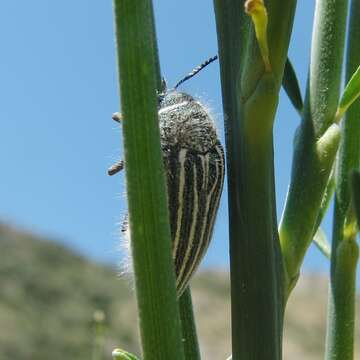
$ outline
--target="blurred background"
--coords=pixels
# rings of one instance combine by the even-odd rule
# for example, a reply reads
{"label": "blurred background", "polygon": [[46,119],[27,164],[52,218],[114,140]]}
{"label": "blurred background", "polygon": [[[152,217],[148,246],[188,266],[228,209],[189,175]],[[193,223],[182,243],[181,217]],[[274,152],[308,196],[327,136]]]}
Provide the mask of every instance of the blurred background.
{"label": "blurred background", "polygon": [[[2,47],[0,62],[0,120],[0,162],[2,169],[0,192],[0,327],[7,330],[0,332],[0,359],[46,359],[50,350],[54,359],[88,359],[104,346],[108,358],[113,347],[119,346],[136,351],[138,347],[132,285],[116,276],[121,260],[119,224],[126,211],[124,174],[109,178],[106,169],[122,156],[121,128],[111,120],[111,113],[119,110],[112,3],[80,0],[55,2],[40,0],[34,2],[1,1],[0,6],[0,40]],[[154,1],[162,74],[171,86],[196,66],[218,52],[212,1]],[[202,348],[206,359],[225,358],[230,352],[228,313],[229,309],[228,262],[227,190],[225,186],[212,243],[193,286]],[[310,248],[303,267],[304,276],[289,308],[285,347],[288,358],[320,358],[324,340],[328,263],[315,247]],[[276,181],[278,217],[280,218],[290,177],[293,134],[300,120],[282,90],[275,128]],[[310,47],[314,1],[299,1],[289,53],[304,94]],[[223,140],[223,122],[218,62],[214,63],[182,86],[181,90],[190,93],[206,104],[214,116]],[[323,224],[326,234],[331,235],[331,208]],[[97,313],[97,324],[93,319],[94,311],[104,311],[105,320]],[[314,311],[310,316],[307,310],[310,300]],[[209,309],[216,307],[216,312],[209,318]]]}

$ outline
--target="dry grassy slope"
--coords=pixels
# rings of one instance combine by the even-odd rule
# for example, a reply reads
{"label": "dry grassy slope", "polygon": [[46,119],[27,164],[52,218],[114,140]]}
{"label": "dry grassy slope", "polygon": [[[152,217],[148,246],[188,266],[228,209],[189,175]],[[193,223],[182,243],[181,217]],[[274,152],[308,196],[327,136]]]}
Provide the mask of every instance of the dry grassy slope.
{"label": "dry grassy slope", "polygon": [[[325,329],[327,309],[327,282],[325,276],[313,274],[307,274],[302,276],[289,301],[286,313],[284,340],[284,360],[308,360],[323,359],[325,336]],[[225,359],[224,352],[228,355],[230,347],[230,325],[228,320],[230,315],[229,284],[228,274],[215,270],[200,274],[194,281],[193,291],[194,305],[197,316],[198,331],[201,341],[203,358],[207,360]],[[360,322],[357,321],[356,339],[357,343],[355,359],[360,359]],[[360,315],[360,299],[357,301],[357,320]]]}
{"label": "dry grassy slope", "polygon": [[[125,281],[118,278],[114,269],[93,263],[53,242],[39,239],[31,234],[21,232],[0,224],[0,360],[48,360],[51,353],[51,360],[90,360],[94,338],[93,334],[92,315],[96,309],[102,309],[107,314],[104,359],[110,359],[109,355],[114,347],[120,346],[131,351],[138,352],[137,320],[134,295]],[[322,359],[326,310],[326,280],[320,276],[306,275],[300,282],[290,301],[287,313],[285,337],[285,359]],[[193,282],[193,295],[203,358],[207,360],[215,360],[225,359],[230,352],[229,291],[228,273],[220,271],[208,271],[198,275]],[[359,326],[356,333],[359,340]]]}

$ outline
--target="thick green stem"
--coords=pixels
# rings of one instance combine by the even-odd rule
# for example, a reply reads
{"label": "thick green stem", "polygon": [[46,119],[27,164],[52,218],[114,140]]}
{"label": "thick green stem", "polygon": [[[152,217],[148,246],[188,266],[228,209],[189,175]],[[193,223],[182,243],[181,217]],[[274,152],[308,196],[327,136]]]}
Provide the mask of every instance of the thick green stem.
{"label": "thick green stem", "polygon": [[[326,360],[352,360],[354,355],[354,334],[356,279],[356,271],[358,256],[358,246],[356,242],[356,233],[351,230],[357,226],[356,218],[352,207],[351,192],[351,174],[353,170],[360,168],[360,103],[358,99],[349,110],[342,124],[342,135],[336,167],[336,188],[331,266],[331,277],[329,295],[329,305],[326,350]],[[351,5],[346,74],[347,82],[359,65],[360,53],[360,46],[359,42],[360,32],[359,18],[360,14],[360,0],[353,0]]]}
{"label": "thick green stem", "polygon": [[190,287],[188,287],[182,295],[179,300],[180,315],[182,327],[183,340],[185,356],[185,360],[201,360],[200,351],[197,337],[195,321],[194,317],[192,301]]}
{"label": "thick green stem", "polygon": [[346,25],[348,2],[347,0],[318,0],[316,3],[311,51],[308,95],[305,118],[311,118],[315,135],[318,139],[334,121],[334,115],[337,109],[339,97],[342,69],[344,44],[346,29]]}
{"label": "thick green stem", "polygon": [[[241,234],[241,241],[237,240],[230,243],[232,292],[232,303],[233,309],[238,309],[236,321],[233,317],[233,330],[238,336],[236,343],[237,347],[233,347],[233,359],[261,359],[265,358],[274,359],[281,359],[281,315],[282,301],[279,288],[280,284],[279,267],[276,244],[278,240],[274,235],[276,228],[273,216],[273,198],[272,194],[273,174],[272,170],[273,152],[272,136],[270,132],[260,140],[250,127],[250,129],[243,128],[243,133],[240,139],[242,147],[238,149],[242,154],[237,164],[241,170],[240,180],[241,184],[236,191],[240,204],[239,209],[239,216],[236,220],[232,218],[230,237]],[[254,349],[255,341],[258,346]],[[259,338],[263,341],[259,345]]]}
{"label": "thick green stem", "polygon": [[307,92],[303,114],[303,120],[300,125],[295,138],[291,181],[282,218],[280,224],[280,238],[286,274],[286,287],[288,296],[296,282],[303,259],[315,232],[321,204],[335,158],[340,136],[339,128],[333,124],[338,102],[346,25],[347,1],[343,0],[318,0],[316,3],[311,54],[310,68]]}
{"label": "thick green stem", "polygon": [[129,205],[129,215],[132,251],[142,347],[143,360],[153,360],[184,359],[178,306],[176,297],[174,268],[171,254],[170,231],[166,195],[166,190],[157,114],[157,89],[160,85],[160,79],[152,4],[151,0],[114,0],[115,12],[116,40],[118,55],[122,112],[124,120],[123,129],[126,167],[127,193]]}
{"label": "thick green stem", "polygon": [[228,175],[231,279],[232,317],[232,360],[257,359],[281,359],[282,321],[283,308],[282,283],[282,265],[277,230],[274,181],[272,129],[286,57],[296,1],[267,1],[269,20],[268,33],[270,61],[272,72],[265,73],[265,68],[254,33],[243,12],[243,1],[229,0],[214,0],[220,59],[224,115],[225,119]]}

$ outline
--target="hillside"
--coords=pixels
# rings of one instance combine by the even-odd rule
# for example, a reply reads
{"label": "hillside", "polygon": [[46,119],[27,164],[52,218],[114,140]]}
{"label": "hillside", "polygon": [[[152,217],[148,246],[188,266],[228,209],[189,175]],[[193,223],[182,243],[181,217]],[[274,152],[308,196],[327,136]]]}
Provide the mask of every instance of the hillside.
{"label": "hillside", "polygon": [[[0,360],[43,360],[51,358],[51,360],[92,360],[94,345],[94,328],[93,315],[96,310],[102,310],[105,314],[105,323],[102,335],[96,339],[104,342],[105,354],[104,359],[110,359],[112,349],[119,346],[138,353],[135,299],[128,283],[118,277],[115,270],[92,262],[51,241],[40,239],[28,233],[20,232],[5,225],[0,226]],[[285,359],[321,359],[324,337],[324,327],[326,315],[326,281],[320,276],[306,276],[301,282],[290,302],[287,314],[285,337]],[[208,271],[197,275],[193,285],[193,294],[203,358],[207,360],[224,359],[230,353],[229,294],[228,274],[220,271]]]}

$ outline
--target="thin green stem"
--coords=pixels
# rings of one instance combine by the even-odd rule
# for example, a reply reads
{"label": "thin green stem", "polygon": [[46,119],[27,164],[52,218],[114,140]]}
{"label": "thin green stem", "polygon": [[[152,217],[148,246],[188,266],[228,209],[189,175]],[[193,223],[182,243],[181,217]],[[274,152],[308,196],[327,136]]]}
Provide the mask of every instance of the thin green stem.
{"label": "thin green stem", "polygon": [[104,356],[105,334],[106,330],[105,321],[105,315],[102,311],[98,310],[96,311],[95,311],[93,316],[94,326],[94,340],[93,349],[92,360],[102,360]]}
{"label": "thin green stem", "polygon": [[268,27],[269,54],[272,72],[265,72],[265,65],[253,30],[249,25],[249,21],[243,12],[243,1],[229,0],[214,0],[217,27],[226,136],[228,175],[231,281],[232,315],[232,360],[257,359],[281,360],[282,321],[283,310],[282,281],[282,267],[277,230],[274,181],[272,128],[278,100],[278,93],[281,85],[296,1],[267,1],[269,22]]}
{"label": "thin green stem", "polygon": [[185,359],[188,360],[201,360],[200,351],[197,337],[195,321],[192,302],[190,287],[188,287],[182,295],[179,300],[180,317],[181,319]]}
{"label": "thin green stem", "polygon": [[166,195],[166,190],[157,113],[157,89],[160,85],[160,73],[158,63],[152,0],[114,0],[116,33],[122,112],[124,119],[123,129],[126,167],[127,193],[129,205],[129,216],[137,301],[139,316],[143,360],[184,359],[178,306],[176,297],[174,268],[171,253],[170,231]]}
{"label": "thin green stem", "polygon": [[338,103],[346,25],[347,7],[347,0],[317,0],[316,5],[312,42],[310,68],[307,92],[303,114],[303,120],[300,125],[295,138],[291,181],[282,218],[280,224],[280,238],[285,267],[287,295],[288,295],[296,283],[305,254],[317,229],[320,208],[339,144],[340,132],[338,126],[333,123]]}
{"label": "thin green stem", "polygon": [[[327,330],[325,359],[330,360],[354,360],[354,338],[355,316],[356,280],[356,273],[359,251],[358,246],[355,239],[345,239],[344,237],[334,250],[335,246],[332,247],[331,270],[331,287],[329,293],[328,325]],[[334,215],[339,216],[338,209],[335,209]],[[335,227],[339,227],[338,222]]]}
{"label": "thin green stem", "polygon": [[360,172],[358,171],[353,171],[351,175],[352,181],[352,198],[354,206],[354,210],[355,214],[357,220],[358,228],[360,228]]}
{"label": "thin green stem", "polygon": [[136,356],[128,352],[118,348],[116,349],[114,349],[112,353],[113,360],[139,360]]}
{"label": "thin green stem", "polygon": [[[356,231],[351,230],[357,227],[356,219],[351,198],[351,174],[353,170],[360,168],[360,102],[356,101],[348,111],[342,125],[342,136],[336,166],[336,188],[333,235],[331,263],[331,274],[329,294],[329,305],[326,350],[326,360],[352,360],[354,355],[354,331],[355,313],[356,271],[358,256],[358,246],[356,242]],[[360,46],[359,42],[360,32],[359,18],[360,14],[360,0],[353,0],[351,5],[346,72],[346,81],[348,81],[358,66],[360,55]]]}

